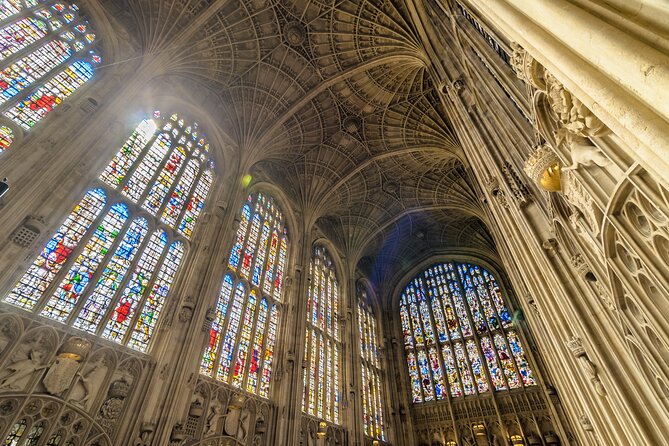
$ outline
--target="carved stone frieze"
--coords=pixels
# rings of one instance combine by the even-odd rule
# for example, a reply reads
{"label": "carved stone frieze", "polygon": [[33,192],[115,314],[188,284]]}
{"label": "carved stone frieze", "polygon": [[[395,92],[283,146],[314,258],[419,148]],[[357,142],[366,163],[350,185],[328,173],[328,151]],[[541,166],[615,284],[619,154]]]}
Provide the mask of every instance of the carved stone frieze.
{"label": "carved stone frieze", "polygon": [[604,136],[610,133],[610,129],[598,118],[555,77],[550,72],[546,71],[544,76],[546,81],[546,91],[549,105],[559,123],[567,130],[575,135],[586,137],[599,137]]}

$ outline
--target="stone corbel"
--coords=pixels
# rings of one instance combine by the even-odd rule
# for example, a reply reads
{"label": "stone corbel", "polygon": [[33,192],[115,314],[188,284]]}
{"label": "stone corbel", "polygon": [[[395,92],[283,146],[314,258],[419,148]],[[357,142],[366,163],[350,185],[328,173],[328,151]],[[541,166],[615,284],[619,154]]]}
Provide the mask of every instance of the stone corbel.
{"label": "stone corbel", "polygon": [[504,191],[501,187],[498,178],[494,177],[491,177],[486,180],[485,185],[486,189],[495,200],[498,201],[503,208],[507,209],[509,208],[509,204],[506,198],[506,195]]}
{"label": "stone corbel", "polygon": [[185,323],[189,322],[192,318],[195,304],[191,300],[187,299],[184,303],[181,309],[180,309],[178,317],[180,322]]}
{"label": "stone corbel", "polygon": [[133,441],[133,446],[150,446],[153,440],[154,435],[156,427],[156,422],[146,422],[146,421],[141,424],[138,437]]}
{"label": "stone corbel", "polygon": [[538,90],[545,90],[546,84],[544,77],[545,68],[536,61],[522,46],[515,42],[511,42],[512,55],[510,61],[512,67],[518,78]]}
{"label": "stone corbel", "polygon": [[607,392],[599,376],[597,367],[590,359],[586,351],[580,338],[574,336],[566,343],[573,355],[579,362],[583,370],[593,385],[597,393],[601,396],[606,396]]}
{"label": "stone corbel", "polygon": [[546,83],[546,92],[549,105],[555,117],[562,127],[574,135],[585,137],[599,137],[607,135],[611,133],[610,129],[598,118],[553,75],[546,70],[544,76]]}
{"label": "stone corbel", "polygon": [[598,296],[607,307],[611,310],[615,310],[615,305],[613,302],[605,285],[600,282],[594,274],[583,256],[579,253],[571,257],[570,262],[580,277],[585,281],[593,285],[596,291]]}
{"label": "stone corbel", "polygon": [[170,445],[178,445],[182,443],[182,442],[186,440],[187,436],[183,423],[177,422],[173,427],[170,436]]}
{"label": "stone corbel", "polygon": [[597,165],[605,168],[611,161],[588,138],[605,136],[611,133],[610,129],[560,82],[557,78],[540,64],[523,48],[515,42],[511,44],[513,52],[510,62],[518,78],[537,90],[534,96],[534,111],[537,130],[544,133],[554,133],[543,137],[554,136],[556,145],[565,143],[570,152],[572,163],[567,169],[577,169],[580,165],[588,166]]}
{"label": "stone corbel", "polygon": [[533,296],[534,295],[528,294],[526,297],[526,301],[537,315],[540,315],[538,304]]}
{"label": "stone corbel", "polygon": [[202,331],[205,332],[209,331],[215,318],[216,311],[215,308],[211,307],[207,309],[203,323],[202,327]]}

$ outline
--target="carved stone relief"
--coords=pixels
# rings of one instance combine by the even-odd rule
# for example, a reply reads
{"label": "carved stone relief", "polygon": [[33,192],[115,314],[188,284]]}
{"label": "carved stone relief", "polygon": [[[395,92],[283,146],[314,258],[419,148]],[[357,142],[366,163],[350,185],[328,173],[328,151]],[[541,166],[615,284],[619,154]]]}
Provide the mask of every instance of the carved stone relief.
{"label": "carved stone relief", "polygon": [[601,396],[606,396],[607,392],[600,378],[597,366],[592,362],[587,354],[580,338],[576,337],[573,337],[566,343],[575,358],[577,358],[588,379],[589,379],[597,393]]}

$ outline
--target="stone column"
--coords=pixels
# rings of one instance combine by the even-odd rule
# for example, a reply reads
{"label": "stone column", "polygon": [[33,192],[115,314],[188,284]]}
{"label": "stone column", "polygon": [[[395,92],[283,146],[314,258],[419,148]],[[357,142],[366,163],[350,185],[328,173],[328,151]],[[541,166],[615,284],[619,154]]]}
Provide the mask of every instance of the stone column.
{"label": "stone column", "polygon": [[[639,160],[643,166],[659,178],[669,180],[669,101],[666,96],[669,83],[669,57],[631,35],[612,26],[581,8],[563,0],[540,0],[529,2],[518,0],[491,0],[476,3],[480,10],[492,23],[513,40],[518,42],[552,73],[619,137],[626,142],[628,155]],[[637,0],[631,3],[639,5],[644,2]]]}

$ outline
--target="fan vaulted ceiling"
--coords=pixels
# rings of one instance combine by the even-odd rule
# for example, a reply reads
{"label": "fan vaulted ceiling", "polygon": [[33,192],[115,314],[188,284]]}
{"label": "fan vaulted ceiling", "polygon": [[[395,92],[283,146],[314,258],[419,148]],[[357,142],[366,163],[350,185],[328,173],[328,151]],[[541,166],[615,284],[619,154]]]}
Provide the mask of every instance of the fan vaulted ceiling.
{"label": "fan vaulted ceiling", "polygon": [[235,143],[242,173],[251,172],[255,180],[271,182],[283,190],[306,221],[315,223],[348,259],[354,259],[382,287],[431,250],[447,247],[468,247],[493,252],[493,243],[482,222],[483,214],[454,135],[428,71],[428,58],[403,0],[103,0],[108,12],[127,28],[143,54],[162,58],[162,75],[189,79],[189,83],[207,91],[207,107],[222,129]]}

